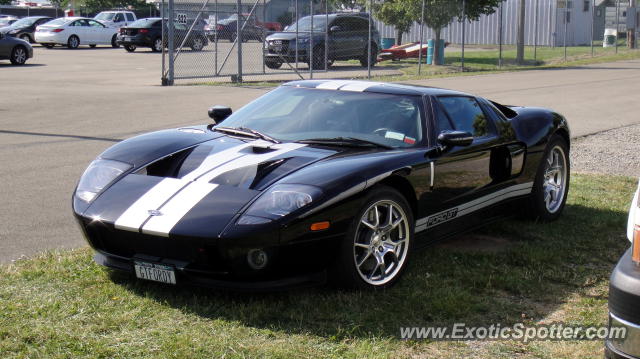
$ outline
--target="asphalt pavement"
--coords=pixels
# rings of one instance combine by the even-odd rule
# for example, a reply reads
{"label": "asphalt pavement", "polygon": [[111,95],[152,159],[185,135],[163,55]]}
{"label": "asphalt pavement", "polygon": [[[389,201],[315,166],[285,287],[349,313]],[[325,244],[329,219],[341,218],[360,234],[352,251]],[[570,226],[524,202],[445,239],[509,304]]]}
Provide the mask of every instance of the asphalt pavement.
{"label": "asphalt pavement", "polygon": [[[73,248],[86,245],[73,219],[70,206],[72,190],[87,164],[102,151],[118,141],[140,133],[160,129],[208,122],[206,111],[212,104],[224,104],[236,109],[266,92],[269,88],[206,86],[160,87],[161,56],[146,50],[127,53],[123,50],[104,47],[69,50],[63,48],[47,49],[35,47],[35,57],[22,67],[9,66],[7,61],[0,61],[0,184],[0,264],[51,249]],[[574,137],[640,122],[637,96],[640,61],[625,61],[570,69],[535,71],[425,80],[419,84],[446,87],[478,94],[503,103],[554,108],[568,117]]]}

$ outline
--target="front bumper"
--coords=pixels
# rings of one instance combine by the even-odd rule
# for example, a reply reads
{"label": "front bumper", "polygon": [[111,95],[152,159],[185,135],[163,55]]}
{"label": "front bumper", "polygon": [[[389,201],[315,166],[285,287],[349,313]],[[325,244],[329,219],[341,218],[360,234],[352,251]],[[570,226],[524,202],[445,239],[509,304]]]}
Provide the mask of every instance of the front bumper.
{"label": "front bumper", "polygon": [[[190,269],[182,266],[184,263],[158,258],[145,257],[141,259],[158,263],[167,264],[176,268],[176,281],[178,285],[184,284],[204,287],[237,291],[274,291],[288,289],[314,286],[323,284],[326,280],[326,272],[322,271],[296,276],[276,279],[257,281],[237,281],[220,279],[220,275],[224,275],[229,273],[199,271]],[[134,259],[116,256],[100,252],[96,252],[94,259],[96,263],[109,268],[134,274]]]}
{"label": "front bumper", "polygon": [[612,274],[610,282],[609,299],[609,310],[610,314],[609,327],[620,327],[626,329],[626,335],[624,339],[608,339],[605,344],[606,347],[605,356],[610,359],[625,358],[640,358],[640,267],[636,266],[631,259],[631,248],[622,257],[619,261]]}

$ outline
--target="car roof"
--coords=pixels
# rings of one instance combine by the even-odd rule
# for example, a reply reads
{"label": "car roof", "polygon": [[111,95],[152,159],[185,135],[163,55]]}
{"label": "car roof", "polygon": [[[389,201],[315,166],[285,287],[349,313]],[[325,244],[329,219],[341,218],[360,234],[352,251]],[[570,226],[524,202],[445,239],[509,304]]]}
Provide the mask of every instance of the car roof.
{"label": "car roof", "polygon": [[284,83],[282,86],[287,86],[320,89],[333,90],[354,91],[367,92],[384,93],[402,95],[455,95],[474,96],[463,92],[439,88],[416,85],[392,83],[386,83],[369,81],[351,80],[301,80]]}

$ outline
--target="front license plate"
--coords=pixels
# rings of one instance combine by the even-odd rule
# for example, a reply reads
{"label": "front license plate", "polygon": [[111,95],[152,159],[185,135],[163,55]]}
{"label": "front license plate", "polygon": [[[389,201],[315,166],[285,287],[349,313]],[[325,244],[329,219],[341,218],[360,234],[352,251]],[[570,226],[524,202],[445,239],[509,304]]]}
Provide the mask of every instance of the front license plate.
{"label": "front license plate", "polygon": [[175,271],[173,267],[164,265],[145,262],[140,262],[136,261],[134,264],[136,276],[137,278],[170,284],[176,284]]}

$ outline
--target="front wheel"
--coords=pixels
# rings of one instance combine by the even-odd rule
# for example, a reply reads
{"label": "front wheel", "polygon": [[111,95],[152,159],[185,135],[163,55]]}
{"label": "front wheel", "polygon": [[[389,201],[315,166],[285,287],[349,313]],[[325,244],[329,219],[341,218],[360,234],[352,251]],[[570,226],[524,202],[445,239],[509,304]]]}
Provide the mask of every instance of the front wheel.
{"label": "front wheel", "polygon": [[80,44],[80,40],[79,39],[76,35],[71,35],[68,40],[67,47],[70,49],[77,49]]}
{"label": "front wheel", "polygon": [[544,156],[538,168],[534,184],[532,193],[529,199],[529,217],[546,221],[551,221],[557,219],[560,215],[565,205],[569,188],[570,174],[569,147],[565,140],[558,135],[554,135],[546,148]]}
{"label": "front wheel", "polygon": [[26,49],[22,46],[15,46],[11,54],[10,61],[13,65],[24,65],[28,57]]}
{"label": "front wheel", "polygon": [[203,39],[199,37],[195,37],[192,41],[191,47],[192,51],[201,51],[204,47],[204,43]]}
{"label": "front wheel", "polygon": [[405,269],[410,253],[414,235],[414,221],[412,212],[406,200],[398,191],[386,186],[379,186],[371,191],[366,197],[363,206],[354,218],[346,237],[342,240],[337,258],[332,268],[331,279],[340,285],[351,288],[370,289],[386,288],[396,282]]}
{"label": "front wheel", "polygon": [[265,65],[270,69],[280,69],[283,64],[282,62],[278,61],[267,60],[266,62],[265,60]]}
{"label": "front wheel", "polygon": [[117,41],[117,35],[114,34],[112,37],[111,42],[111,46],[114,48],[119,48],[120,46]]}
{"label": "front wheel", "polygon": [[152,47],[152,51],[155,52],[161,52],[163,48],[162,38],[156,38],[153,43]]}
{"label": "front wheel", "polygon": [[376,63],[377,61],[377,55],[378,51],[377,47],[378,46],[373,43],[371,45],[370,51],[369,48],[365,48],[364,53],[360,59],[360,64],[364,67],[369,67],[369,61],[372,68]]}
{"label": "front wheel", "polygon": [[125,50],[130,53],[135,51],[137,47],[134,45],[124,45]]}

